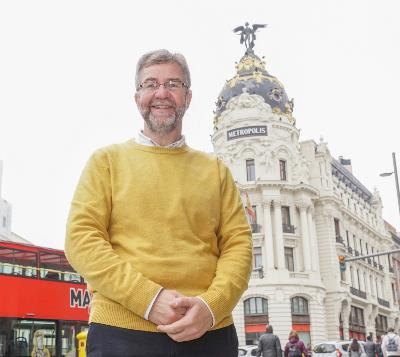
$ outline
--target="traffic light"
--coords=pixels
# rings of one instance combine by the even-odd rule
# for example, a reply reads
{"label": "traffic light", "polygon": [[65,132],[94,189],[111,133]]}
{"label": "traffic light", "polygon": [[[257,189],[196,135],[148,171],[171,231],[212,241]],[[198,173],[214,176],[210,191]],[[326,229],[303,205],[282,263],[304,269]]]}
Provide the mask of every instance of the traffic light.
{"label": "traffic light", "polygon": [[342,272],[344,272],[346,269],[346,263],[345,256],[341,255],[337,258],[339,258],[340,270]]}

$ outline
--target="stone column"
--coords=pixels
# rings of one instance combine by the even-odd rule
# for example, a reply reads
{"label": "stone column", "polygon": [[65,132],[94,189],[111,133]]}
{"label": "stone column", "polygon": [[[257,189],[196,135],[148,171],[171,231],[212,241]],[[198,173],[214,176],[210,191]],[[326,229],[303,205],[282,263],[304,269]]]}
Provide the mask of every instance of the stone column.
{"label": "stone column", "polygon": [[307,219],[307,208],[309,207],[309,203],[306,201],[298,201],[297,205],[300,211],[301,229],[302,238],[303,256],[304,270],[307,271],[311,271],[311,262],[312,258],[311,255],[310,242],[309,229]]}
{"label": "stone column", "polygon": [[275,259],[276,257],[275,263],[276,267],[281,270],[286,269],[285,265],[284,252],[284,246],[282,226],[282,221],[281,202],[278,198],[273,200],[275,235],[275,250],[276,254]]}
{"label": "stone column", "polygon": [[272,229],[271,209],[271,205],[272,201],[270,200],[264,200],[263,204],[264,222],[264,235],[263,256],[265,255],[265,259],[263,258],[263,262],[264,267],[268,270],[273,270],[275,266],[274,257],[274,243]]}
{"label": "stone column", "polygon": [[312,258],[311,263],[311,269],[316,272],[319,271],[319,264],[318,245],[315,232],[313,219],[312,216],[312,211],[313,209],[311,205],[310,208],[307,213],[307,221],[309,230],[309,234],[311,243],[311,254]]}

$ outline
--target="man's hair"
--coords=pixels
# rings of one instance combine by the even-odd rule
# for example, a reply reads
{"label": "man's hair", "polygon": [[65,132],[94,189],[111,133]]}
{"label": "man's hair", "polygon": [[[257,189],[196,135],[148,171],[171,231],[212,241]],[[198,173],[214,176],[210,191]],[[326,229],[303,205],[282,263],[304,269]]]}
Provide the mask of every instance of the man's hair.
{"label": "man's hair", "polygon": [[273,326],[272,325],[268,325],[266,328],[266,332],[269,333],[273,333]]}
{"label": "man's hair", "polygon": [[368,341],[372,341],[372,336],[370,335],[368,335],[367,338]]}
{"label": "man's hair", "polygon": [[394,328],[390,327],[392,328],[388,328],[388,332],[394,332]]}
{"label": "man's hair", "polygon": [[184,82],[189,89],[191,85],[190,72],[185,58],[182,54],[178,53],[172,53],[165,49],[156,50],[148,52],[141,56],[138,62],[136,67],[135,82],[136,90],[138,90],[140,85],[140,73],[142,69],[150,66],[155,65],[167,63],[174,63],[178,64],[181,68],[184,76]]}

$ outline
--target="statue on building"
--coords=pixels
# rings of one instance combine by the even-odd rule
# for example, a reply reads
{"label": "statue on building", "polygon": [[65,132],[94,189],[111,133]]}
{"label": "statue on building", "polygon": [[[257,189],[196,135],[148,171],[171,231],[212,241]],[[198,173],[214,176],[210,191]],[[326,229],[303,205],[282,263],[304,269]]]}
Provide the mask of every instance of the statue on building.
{"label": "statue on building", "polygon": [[246,54],[254,52],[253,51],[253,49],[255,45],[254,42],[256,38],[255,32],[260,28],[264,28],[268,25],[264,24],[254,24],[250,28],[248,22],[247,23],[246,21],[245,26],[241,26],[237,27],[232,31],[240,35],[240,43],[242,44],[244,43],[246,47]]}

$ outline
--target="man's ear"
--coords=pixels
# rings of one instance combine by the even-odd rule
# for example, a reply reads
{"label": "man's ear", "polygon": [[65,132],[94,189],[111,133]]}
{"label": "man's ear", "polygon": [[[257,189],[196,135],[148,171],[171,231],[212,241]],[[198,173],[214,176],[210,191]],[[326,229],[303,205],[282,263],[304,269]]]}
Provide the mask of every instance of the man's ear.
{"label": "man's ear", "polygon": [[139,95],[138,91],[137,93],[136,91],[134,96],[136,104],[138,105]]}
{"label": "man's ear", "polygon": [[191,102],[192,96],[192,92],[189,88],[186,94],[185,101],[186,110],[187,109],[188,109],[189,106]]}

